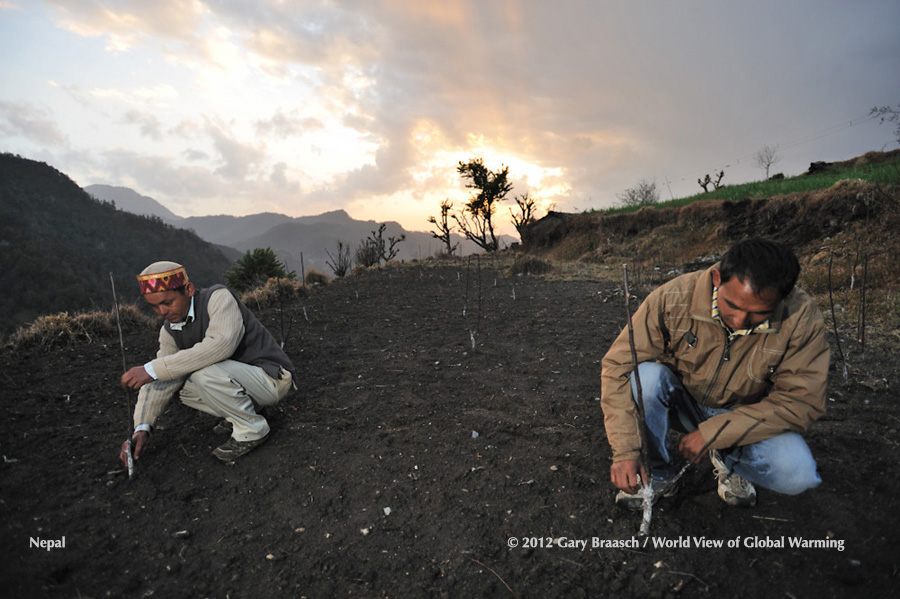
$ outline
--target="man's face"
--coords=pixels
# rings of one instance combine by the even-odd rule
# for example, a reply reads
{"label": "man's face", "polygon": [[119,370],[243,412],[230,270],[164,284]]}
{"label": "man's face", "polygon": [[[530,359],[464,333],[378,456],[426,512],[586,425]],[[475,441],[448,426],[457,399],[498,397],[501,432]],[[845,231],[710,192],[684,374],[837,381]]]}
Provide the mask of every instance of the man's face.
{"label": "man's face", "polygon": [[186,318],[190,308],[191,298],[194,293],[193,283],[189,283],[185,286],[184,293],[176,290],[169,290],[146,294],[144,298],[153,309],[155,313],[170,323],[176,323],[183,322]]}
{"label": "man's face", "polygon": [[781,299],[777,291],[771,288],[762,290],[759,294],[755,293],[751,287],[749,277],[745,277],[743,282],[737,276],[733,276],[725,283],[721,283],[721,273],[716,268],[712,274],[713,283],[718,289],[718,304],[721,318],[732,330],[753,328],[770,317],[778,305]]}

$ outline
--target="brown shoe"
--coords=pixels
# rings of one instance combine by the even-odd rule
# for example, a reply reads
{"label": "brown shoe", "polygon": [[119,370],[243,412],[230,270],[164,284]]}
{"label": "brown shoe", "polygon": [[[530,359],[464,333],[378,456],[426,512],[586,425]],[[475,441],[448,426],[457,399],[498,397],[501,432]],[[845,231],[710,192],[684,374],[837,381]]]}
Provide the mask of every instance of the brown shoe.
{"label": "brown shoe", "polygon": [[256,440],[246,441],[238,441],[233,438],[229,438],[227,442],[215,449],[212,453],[215,457],[225,462],[232,462],[238,458],[248,453],[263,444],[268,440],[268,434],[266,436]]}

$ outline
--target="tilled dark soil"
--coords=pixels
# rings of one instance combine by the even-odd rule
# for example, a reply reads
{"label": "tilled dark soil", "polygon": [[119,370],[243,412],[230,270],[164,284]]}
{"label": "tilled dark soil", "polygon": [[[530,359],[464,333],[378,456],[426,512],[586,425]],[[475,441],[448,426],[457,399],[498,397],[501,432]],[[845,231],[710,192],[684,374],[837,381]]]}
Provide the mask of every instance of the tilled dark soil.
{"label": "tilled dark soil", "polygon": [[[852,356],[849,383],[834,369],[826,416],[807,435],[824,481],[818,489],[793,498],[760,490],[756,509],[733,509],[720,502],[708,461],[688,471],[679,495],[656,506],[650,537],[638,537],[640,516],[615,507],[599,400],[600,359],[624,322],[624,305],[613,283],[506,276],[476,262],[417,264],[356,275],[317,289],[287,310],[291,326],[286,348],[299,370],[300,389],[268,413],[274,434],[268,443],[230,467],[209,455],[225,439],[212,432],[215,420],[172,401],[130,480],[116,457],[130,421],[118,380],[122,361],[117,337],[72,347],[3,354],[0,380],[5,415],[0,422],[3,597],[81,597],[241,598],[246,597],[818,597],[896,596],[898,585],[898,403],[892,390],[898,371],[897,346]],[[141,363],[155,353],[155,331],[125,331],[129,365]],[[276,309],[261,314],[278,338],[282,322]]]}

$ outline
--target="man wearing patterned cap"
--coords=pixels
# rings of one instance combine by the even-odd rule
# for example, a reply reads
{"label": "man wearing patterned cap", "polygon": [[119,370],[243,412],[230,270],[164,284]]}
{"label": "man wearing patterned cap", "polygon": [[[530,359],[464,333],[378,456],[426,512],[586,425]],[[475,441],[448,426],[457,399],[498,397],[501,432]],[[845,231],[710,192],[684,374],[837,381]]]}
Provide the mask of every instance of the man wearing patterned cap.
{"label": "man wearing patterned cap", "polygon": [[[183,404],[223,419],[214,429],[218,432],[231,432],[230,440],[213,450],[213,456],[229,463],[267,441],[270,430],[268,422],[257,409],[278,403],[290,391],[295,374],[293,365],[269,332],[247,308],[222,284],[199,290],[191,283],[183,266],[174,262],[162,261],[150,265],[137,277],[142,296],[165,322],[160,331],[157,357],[143,365],[130,368],[121,378],[122,387],[140,391],[134,413],[133,458],[138,458],[158,417],[169,400],[178,392]],[[126,460],[124,443],[120,459]]]}

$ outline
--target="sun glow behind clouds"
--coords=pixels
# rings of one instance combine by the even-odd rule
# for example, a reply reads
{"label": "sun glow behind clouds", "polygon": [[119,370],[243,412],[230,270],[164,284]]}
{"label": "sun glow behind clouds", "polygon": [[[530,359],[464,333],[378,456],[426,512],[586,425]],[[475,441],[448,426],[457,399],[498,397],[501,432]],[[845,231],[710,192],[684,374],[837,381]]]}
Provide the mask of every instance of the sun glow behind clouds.
{"label": "sun glow behind clouds", "polygon": [[485,166],[494,171],[509,166],[509,178],[515,184],[509,199],[527,194],[536,201],[539,212],[546,211],[554,202],[556,197],[570,191],[569,186],[561,182],[565,177],[565,169],[558,167],[543,167],[521,156],[514,150],[480,136],[469,135],[470,148],[466,158],[461,158],[453,163],[457,165],[459,161],[466,162],[473,157],[479,157],[484,159]]}
{"label": "sun glow behind clouds", "polygon": [[[737,4],[726,12],[664,7],[649,13],[639,7],[619,9],[576,3],[383,0],[380,3],[341,0],[0,0],[0,45],[11,59],[1,65],[0,126],[8,149],[44,159],[82,183],[126,184],[189,215],[224,211],[245,215],[258,210],[264,201],[293,217],[346,207],[353,217],[399,220],[406,228],[424,229],[443,199],[454,202],[456,210],[471,196],[456,168],[473,158],[482,158],[492,171],[507,165],[514,188],[498,210],[497,219],[508,219],[513,199],[527,193],[538,204],[540,216],[555,203],[558,211],[604,207],[642,177],[693,190],[695,180],[712,167],[709,160],[734,159],[789,134],[772,124],[772,107],[802,123],[833,122],[896,95],[883,76],[863,77],[864,56],[895,56],[896,37],[882,6],[842,8],[816,13],[816,23],[833,34],[801,37],[811,47],[821,39],[849,30],[868,32],[823,45],[814,55],[836,76],[823,81],[800,57],[771,42],[788,39],[796,46],[790,19],[772,19],[769,11]],[[730,47],[728,70],[709,80],[708,47]],[[845,157],[857,147],[849,142],[805,152],[824,159]],[[779,8],[787,16],[807,15],[808,8],[793,2]],[[768,90],[762,105],[747,81],[766,81]],[[703,33],[687,41],[677,32],[701,22]],[[865,136],[892,139],[890,128],[881,126],[879,137],[853,127],[862,144]],[[628,66],[609,59],[614,49],[629,56]],[[782,57],[785,68],[773,71],[760,66]],[[637,33],[627,25],[639,19],[648,27]],[[804,89],[830,102],[810,101]],[[863,151],[884,143],[864,143]]]}
{"label": "sun glow behind clouds", "polygon": [[[128,123],[127,147],[140,148],[155,158],[156,168],[178,169],[174,156],[194,156],[190,167],[202,170],[227,192],[214,209],[247,214],[258,207],[259,196],[267,197],[293,215],[307,214],[312,207],[354,205],[353,216],[398,220],[408,227],[421,229],[443,200],[450,199],[460,210],[470,195],[457,171],[458,163],[481,157],[492,171],[508,166],[514,189],[497,213],[498,228],[508,219],[513,197],[528,194],[545,210],[559,193],[566,193],[563,168],[538,165],[533,140],[509,141],[497,98],[473,115],[471,134],[461,137],[458,130],[427,110],[417,117],[399,113],[387,123],[378,120],[385,110],[379,103],[379,68],[367,48],[346,30],[328,37],[319,32],[298,36],[289,23],[271,23],[253,30],[197,1],[183,15],[172,14],[179,3],[169,0],[149,5],[127,0],[116,7],[88,1],[79,14],[57,0],[59,23],[77,35],[94,38],[123,65],[126,56],[139,59],[144,68],[97,81],[88,91],[99,107],[112,113],[127,110],[119,122]],[[169,184],[180,176],[163,176],[149,171],[129,185],[165,201],[202,197],[194,190]],[[459,4],[450,9],[424,4],[418,18],[456,28],[473,16]],[[168,31],[163,25],[168,18],[174,19]]]}
{"label": "sun glow behind clouds", "polygon": [[414,125],[409,141],[416,155],[416,161],[409,174],[418,186],[413,195],[419,200],[411,209],[424,219],[437,213],[441,201],[448,199],[453,202],[455,210],[462,210],[472,191],[465,188],[463,181],[457,170],[460,163],[465,163],[476,158],[481,158],[487,168],[495,172],[505,167],[509,167],[509,177],[514,186],[506,201],[497,208],[496,223],[504,234],[514,234],[508,208],[518,212],[513,199],[526,194],[536,202],[538,218],[552,207],[558,197],[570,192],[570,188],[565,182],[565,169],[560,167],[544,167],[510,149],[507,144],[479,135],[469,134],[465,148],[454,145],[438,124],[422,118]]}

